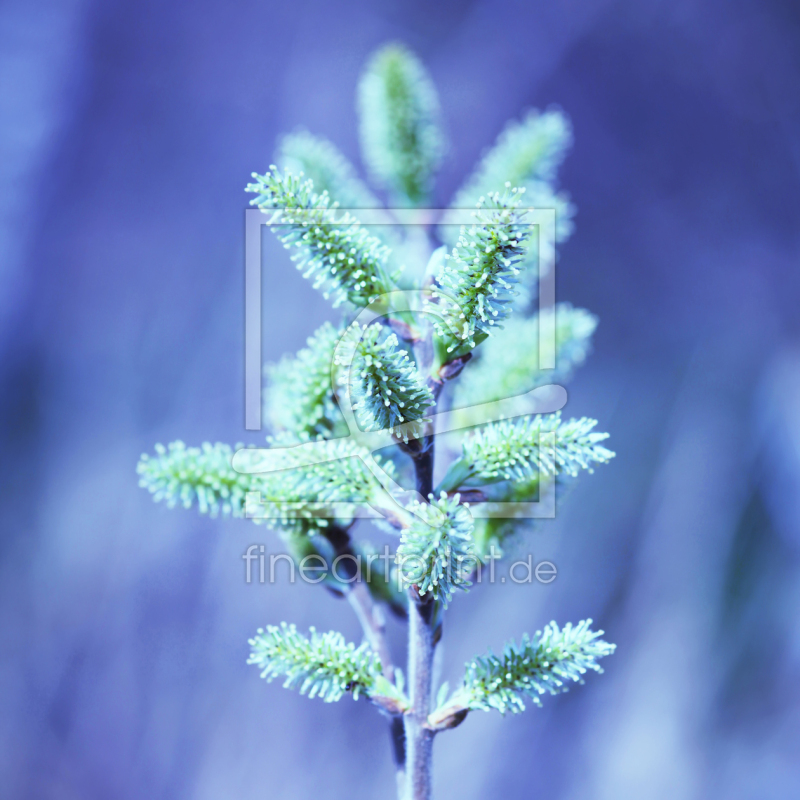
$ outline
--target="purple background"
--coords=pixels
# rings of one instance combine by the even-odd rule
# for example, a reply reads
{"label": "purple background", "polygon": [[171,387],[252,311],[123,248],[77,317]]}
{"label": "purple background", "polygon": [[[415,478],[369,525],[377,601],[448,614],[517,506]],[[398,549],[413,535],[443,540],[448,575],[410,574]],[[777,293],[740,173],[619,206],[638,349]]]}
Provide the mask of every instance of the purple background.
{"label": "purple background", "polygon": [[[457,598],[448,617],[441,674],[455,682],[467,657],[548,622],[594,617],[620,647],[602,676],[517,718],[477,713],[436,743],[436,784],[440,798],[787,798],[800,796],[800,137],[800,6],[787,0],[575,0],[569,3],[494,2],[186,3],[6,0],[0,13],[0,408],[2,416],[0,782],[4,798],[390,798],[393,779],[384,723],[365,702],[322,705],[263,682],[245,661],[254,628],[284,619],[359,636],[346,605],[312,586],[245,586],[241,555],[251,542],[279,549],[275,535],[241,521],[214,521],[154,504],[137,485],[135,461],[157,441],[263,441],[243,430],[243,188],[252,169],[265,170],[278,135],[301,124],[332,139],[358,162],[353,89],[370,50],[389,39],[403,39],[424,58],[439,88],[453,148],[437,185],[436,201],[444,204],[504,121],[529,106],[561,105],[574,121],[576,143],[561,176],[579,209],[576,234],[560,253],[557,295],[600,315],[595,354],[571,386],[567,413],[597,416],[619,457],[581,481],[553,523],[529,540],[535,558],[555,561],[560,577],[550,586],[497,586]],[[295,349],[332,311],[272,245],[265,268],[265,358]]]}

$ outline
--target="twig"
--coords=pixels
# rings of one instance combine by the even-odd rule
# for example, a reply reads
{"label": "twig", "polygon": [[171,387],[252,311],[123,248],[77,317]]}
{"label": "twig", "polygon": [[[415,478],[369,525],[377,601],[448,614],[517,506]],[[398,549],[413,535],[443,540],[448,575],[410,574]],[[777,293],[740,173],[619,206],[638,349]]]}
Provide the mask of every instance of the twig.
{"label": "twig", "polygon": [[412,708],[405,716],[405,730],[407,754],[406,763],[408,800],[429,800],[431,796],[431,761],[434,732],[428,726],[427,721],[430,710],[430,701],[432,677],[432,664],[435,645],[434,638],[434,616],[435,604],[430,594],[427,600],[421,599],[413,585],[409,590],[409,686]]}
{"label": "twig", "polygon": [[[374,602],[367,586],[362,582],[360,574],[354,574],[347,579],[353,578],[345,592],[348,601],[360,623],[365,636],[372,650],[377,654],[380,661],[383,675],[393,685],[395,681],[394,668],[385,633],[385,622],[380,609]],[[393,757],[395,765],[398,796],[399,800],[403,800],[405,790],[406,764],[405,731],[402,715],[392,715],[390,719],[389,726]],[[331,543],[337,555],[353,554],[349,535],[345,529],[332,524],[326,531],[326,537]]]}
{"label": "twig", "polygon": [[394,684],[394,668],[385,635],[385,625],[380,610],[375,604],[368,590],[359,576],[346,593],[347,598],[361,624],[364,633],[371,648],[378,656],[380,660],[383,674],[390,683]]}
{"label": "twig", "polygon": [[[427,727],[427,719],[430,712],[430,703],[434,648],[442,632],[436,630],[436,604],[430,594],[425,598],[420,597],[416,587],[412,585],[408,590],[409,602],[409,647],[408,666],[411,709],[405,716],[407,791],[407,800],[428,800],[431,796],[431,761],[434,732]],[[425,438],[425,445],[414,459],[417,491],[426,499],[432,491],[433,469],[433,436],[429,433]]]}

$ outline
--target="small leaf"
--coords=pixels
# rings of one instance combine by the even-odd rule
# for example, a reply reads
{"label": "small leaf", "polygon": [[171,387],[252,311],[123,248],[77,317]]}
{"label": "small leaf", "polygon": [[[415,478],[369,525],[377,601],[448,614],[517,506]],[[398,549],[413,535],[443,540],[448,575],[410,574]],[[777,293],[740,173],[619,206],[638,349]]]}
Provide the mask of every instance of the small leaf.
{"label": "small leaf", "polygon": [[436,708],[444,707],[443,706],[447,699],[449,694],[449,683],[445,681],[441,686],[438,692],[435,707]]}

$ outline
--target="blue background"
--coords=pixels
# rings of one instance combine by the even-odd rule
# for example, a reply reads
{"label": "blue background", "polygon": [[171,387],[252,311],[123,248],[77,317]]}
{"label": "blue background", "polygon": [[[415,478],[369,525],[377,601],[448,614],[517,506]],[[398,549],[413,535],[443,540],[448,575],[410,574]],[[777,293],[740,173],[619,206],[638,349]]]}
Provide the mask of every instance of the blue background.
{"label": "blue background", "polygon": [[[800,6],[787,0],[575,0],[570,3],[509,2],[159,3],[148,0],[7,0],[0,9],[0,383],[2,438],[0,604],[0,787],[8,798],[390,798],[393,778],[384,723],[365,702],[322,705],[263,682],[245,661],[254,628],[284,619],[359,636],[346,605],[313,586],[246,586],[241,555],[252,542],[279,550],[276,535],[241,521],[216,521],[157,505],[137,485],[135,463],[156,441],[263,441],[243,429],[243,188],[252,170],[267,168],[278,135],[301,124],[331,139],[358,162],[354,88],[367,54],[388,39],[403,39],[423,57],[439,88],[452,146],[436,188],[436,202],[444,204],[506,120],[530,106],[561,105],[574,123],[576,143],[560,175],[579,210],[576,235],[561,249],[557,297],[594,310],[601,318],[593,356],[571,386],[567,413],[597,416],[619,457],[579,483],[553,523],[530,538],[532,554],[560,567],[553,585],[486,587],[452,603],[442,653],[441,675],[456,682],[466,658],[545,623],[593,617],[619,646],[604,675],[515,719],[477,712],[435,744],[438,797],[665,798],[787,798],[800,796],[800,98]],[[297,348],[320,322],[335,315],[273,245],[265,264],[264,352],[268,360]],[[402,651],[400,626],[391,625],[392,643]]]}

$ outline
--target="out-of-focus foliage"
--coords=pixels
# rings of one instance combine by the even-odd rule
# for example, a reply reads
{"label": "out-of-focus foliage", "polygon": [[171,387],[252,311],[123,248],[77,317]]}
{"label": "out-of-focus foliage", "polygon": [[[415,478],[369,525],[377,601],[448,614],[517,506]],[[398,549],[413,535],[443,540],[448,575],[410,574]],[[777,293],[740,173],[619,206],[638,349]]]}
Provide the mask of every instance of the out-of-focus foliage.
{"label": "out-of-focus foliage", "polygon": [[359,86],[359,109],[361,144],[365,162],[376,182],[389,191],[393,202],[403,205],[419,206],[428,199],[433,176],[440,163],[444,150],[444,139],[439,119],[439,103],[435,88],[424,67],[414,54],[401,44],[390,44],[375,53],[366,67]]}
{"label": "out-of-focus foliage", "polygon": [[282,137],[276,157],[278,165],[296,175],[302,175],[313,182],[314,190],[318,193],[326,192],[341,208],[372,209],[380,207],[379,201],[364,182],[359,178],[353,166],[331,141],[322,137],[316,136],[307,131],[302,130]]}
{"label": "out-of-focus foliage", "polygon": [[597,318],[586,310],[573,307],[566,302],[555,306],[555,369],[543,370],[539,368],[539,345],[540,319],[538,314],[528,317],[513,315],[504,321],[502,328],[498,326],[481,346],[477,363],[471,364],[455,385],[454,407],[465,409],[458,419],[469,425],[469,406],[521,395],[539,386],[566,381],[572,376],[574,369],[583,363],[591,348],[591,338],[597,325]]}
{"label": "out-of-focus foliage", "polygon": [[292,356],[288,355],[266,369],[265,408],[266,416],[275,430],[289,433],[300,439],[328,438],[346,433],[343,417],[338,407],[335,394],[334,352],[343,332],[326,321],[307,341],[307,346]]}

